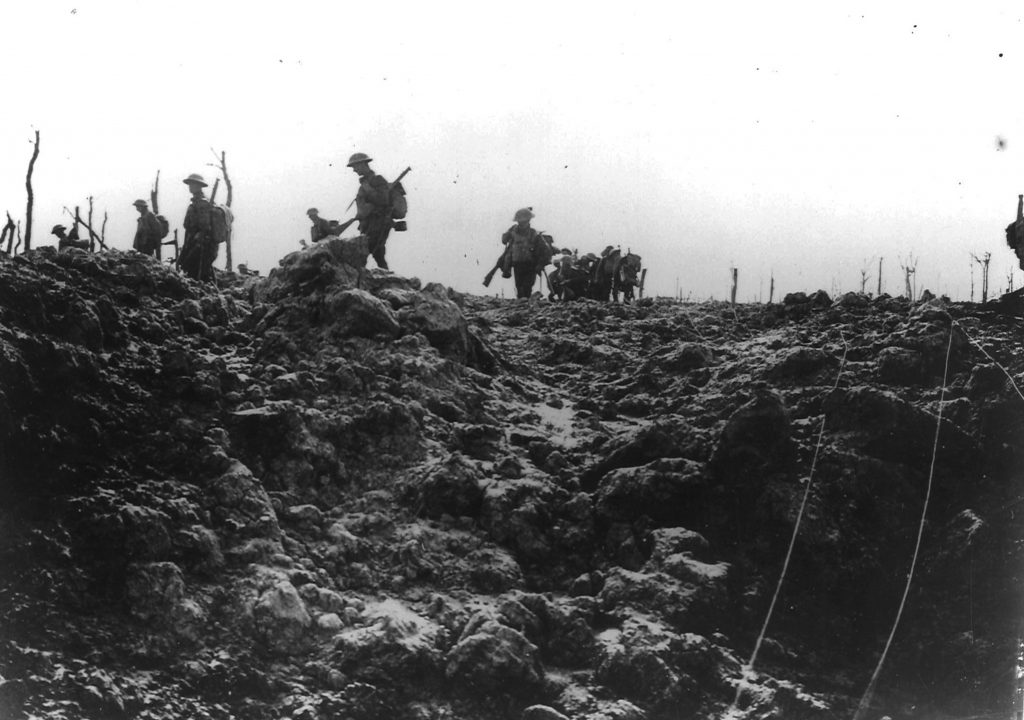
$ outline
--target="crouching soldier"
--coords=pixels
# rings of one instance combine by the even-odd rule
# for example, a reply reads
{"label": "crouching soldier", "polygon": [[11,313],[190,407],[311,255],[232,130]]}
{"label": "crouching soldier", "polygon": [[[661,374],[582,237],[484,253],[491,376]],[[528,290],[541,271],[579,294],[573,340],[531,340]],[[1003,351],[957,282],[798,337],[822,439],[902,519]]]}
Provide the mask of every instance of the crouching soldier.
{"label": "crouching soldier", "polygon": [[316,243],[329,236],[337,234],[337,224],[319,216],[319,212],[317,208],[311,208],[306,212],[312,224],[310,230],[312,243]]}
{"label": "crouching soldier", "polygon": [[73,228],[70,234],[66,234],[66,227],[60,224],[52,228],[51,233],[58,238],[58,251],[63,251],[70,248],[76,248],[84,250],[89,250],[89,241],[80,239],[77,230],[77,226]]}

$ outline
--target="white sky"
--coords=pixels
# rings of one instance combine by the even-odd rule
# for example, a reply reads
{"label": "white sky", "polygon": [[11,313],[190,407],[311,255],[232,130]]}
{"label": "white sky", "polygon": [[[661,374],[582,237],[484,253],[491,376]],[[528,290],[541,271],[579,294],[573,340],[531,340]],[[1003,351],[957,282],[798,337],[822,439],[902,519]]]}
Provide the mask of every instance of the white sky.
{"label": "white sky", "polygon": [[[96,226],[108,211],[107,243],[129,249],[137,215],[130,202],[147,197],[157,169],[161,170],[160,210],[179,227],[189,198],[181,179],[193,171],[214,179],[212,148],[225,151],[234,188],[235,260],[267,272],[308,233],[307,207],[341,221],[358,185],[345,160],[357,150],[374,156],[373,168],[391,180],[408,165],[409,231],[388,241],[389,261],[394,271],[477,293],[517,207],[534,206],[535,226],[582,253],[617,243],[640,254],[648,268],[648,294],[726,298],[732,266],[739,267],[739,300],[766,299],[772,273],[777,292],[860,289],[860,269],[869,268],[868,289],[875,289],[878,258],[883,256],[883,291],[902,291],[901,259],[917,258],[917,286],[963,299],[970,295],[970,253],[992,252],[991,291],[1024,281],[1002,236],[1024,188],[1024,5],[1017,3],[776,2],[688,3],[479,2],[287,3],[72,1],[3,4],[0,14],[3,103],[0,109],[0,210],[25,218],[25,177],[34,129],[42,135],[33,181],[36,196],[33,245],[52,244],[51,225],[68,220],[61,211],[94,196]],[[515,293],[508,280],[485,292]]]}

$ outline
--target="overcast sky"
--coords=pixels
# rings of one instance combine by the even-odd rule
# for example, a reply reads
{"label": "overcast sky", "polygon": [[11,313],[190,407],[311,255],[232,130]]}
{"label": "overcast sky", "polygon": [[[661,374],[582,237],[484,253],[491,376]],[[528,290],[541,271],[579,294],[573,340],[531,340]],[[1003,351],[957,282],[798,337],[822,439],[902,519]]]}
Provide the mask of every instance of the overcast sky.
{"label": "overcast sky", "polygon": [[0,211],[25,219],[25,177],[34,130],[41,131],[41,148],[32,181],[36,196],[33,245],[52,244],[51,225],[67,220],[61,211],[94,196],[96,224],[106,211],[108,244],[129,249],[136,224],[132,200],[147,197],[157,170],[161,170],[160,209],[179,228],[189,197],[181,179],[194,171],[215,178],[211,148],[226,151],[236,214],[234,260],[268,272],[309,233],[305,210],[315,205],[325,217],[343,220],[358,185],[345,161],[356,150],[372,155],[374,169],[391,180],[408,165],[409,232],[392,235],[387,248],[392,270],[467,291],[515,293],[510,281],[480,286],[517,207],[534,206],[534,226],[582,253],[617,244],[641,254],[648,269],[648,294],[728,298],[731,266],[739,269],[739,300],[767,300],[772,275],[777,299],[786,291],[859,290],[863,268],[874,291],[879,257],[883,258],[883,291],[902,292],[901,264],[917,263],[917,288],[969,298],[972,253],[992,252],[990,280],[993,293],[1024,281],[1002,236],[1024,188],[1024,7],[1019,3],[699,3],[452,3],[286,2],[266,3],[71,1],[3,4],[0,14],[3,104],[0,110]]}

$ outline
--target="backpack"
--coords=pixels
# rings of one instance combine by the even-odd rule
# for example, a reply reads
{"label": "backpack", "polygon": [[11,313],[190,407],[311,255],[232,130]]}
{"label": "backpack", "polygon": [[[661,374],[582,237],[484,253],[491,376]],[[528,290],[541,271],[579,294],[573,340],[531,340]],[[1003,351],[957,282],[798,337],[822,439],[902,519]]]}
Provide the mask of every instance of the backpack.
{"label": "backpack", "polygon": [[155,215],[160,231],[158,238],[160,240],[166,238],[169,233],[169,221],[161,214]]}
{"label": "backpack", "polygon": [[539,272],[550,263],[555,253],[552,236],[538,231],[534,248],[534,259],[537,270]]}
{"label": "backpack", "polygon": [[396,182],[389,190],[389,198],[392,209],[391,218],[397,220],[405,219],[407,213],[408,207],[404,188],[400,182]]}
{"label": "backpack", "polygon": [[213,239],[219,244],[228,241],[231,236],[233,220],[233,213],[229,207],[215,204],[213,204],[211,214],[211,226]]}

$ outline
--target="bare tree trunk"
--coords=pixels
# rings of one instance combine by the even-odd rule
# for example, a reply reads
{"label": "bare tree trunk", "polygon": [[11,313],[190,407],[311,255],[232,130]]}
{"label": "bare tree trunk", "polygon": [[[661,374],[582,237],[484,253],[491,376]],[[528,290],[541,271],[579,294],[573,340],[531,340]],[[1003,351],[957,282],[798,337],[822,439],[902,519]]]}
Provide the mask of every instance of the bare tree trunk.
{"label": "bare tree trunk", "polygon": [[878,277],[877,290],[877,296],[880,296],[882,293],[882,272],[883,258],[880,256],[879,261]]}
{"label": "bare tree trunk", "polygon": [[92,231],[93,205],[93,197],[90,195],[87,199],[88,203],[88,222],[83,223],[90,233],[90,252],[94,252],[96,243],[96,234]]}
{"label": "bare tree trunk", "polygon": [[34,150],[28,168],[26,178],[27,200],[25,237],[24,250],[27,251],[31,248],[31,237],[34,196],[31,181],[34,165],[39,153],[40,132],[36,129],[35,133]]}
{"label": "bare tree trunk", "polygon": [[989,272],[990,253],[986,253],[984,257],[983,268],[982,300],[983,304],[987,301],[989,282],[988,278]]}
{"label": "bare tree trunk", "polygon": [[770,287],[768,304],[772,304],[773,300],[774,290],[774,278],[773,273],[770,277]]}
{"label": "bare tree trunk", "polygon": [[107,222],[108,218],[108,214],[105,209],[101,229],[100,234],[100,238],[101,244],[105,245],[105,229]]}
{"label": "bare tree trunk", "polygon": [[0,246],[2,246],[5,237],[7,243],[6,252],[8,255],[12,255],[15,230],[15,224],[8,210],[7,214],[7,221],[3,229],[3,233],[0,237]]}
{"label": "bare tree trunk", "polygon": [[[79,224],[85,227],[89,233],[91,239],[98,241],[102,249],[108,249],[102,238],[96,233],[88,222],[80,217],[79,207],[77,205],[73,216],[76,230]],[[64,210],[71,216],[71,211],[65,206]]]}
{"label": "bare tree trunk", "polygon": [[730,292],[731,303],[734,307],[736,301],[736,297],[738,281],[738,268],[731,268],[732,281],[731,294]]}
{"label": "bare tree trunk", "polygon": [[159,182],[160,171],[158,169],[154,183],[150,193],[152,212],[155,214],[159,214],[158,198]]}
{"label": "bare tree trunk", "polygon": [[21,223],[19,220],[16,226],[17,234],[17,242],[14,249],[15,255],[22,246],[22,242]]}
{"label": "bare tree trunk", "polygon": [[[219,161],[219,169],[224,180],[227,194],[225,205],[229,208],[232,206],[233,196],[233,188],[226,165],[226,152],[222,151],[219,155],[211,148],[211,151]],[[229,234],[225,242],[226,256],[226,269],[230,271],[232,267],[232,258],[231,235]]]}

